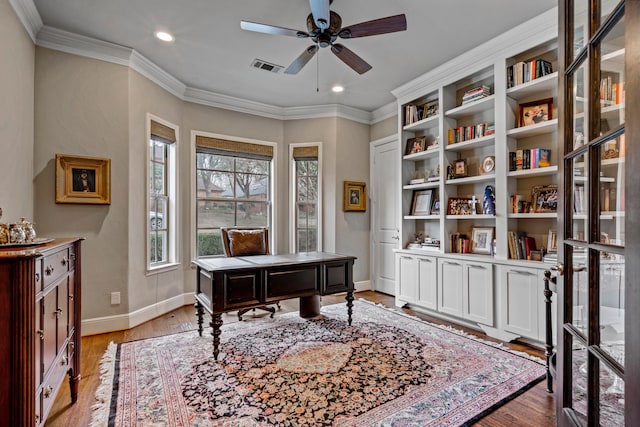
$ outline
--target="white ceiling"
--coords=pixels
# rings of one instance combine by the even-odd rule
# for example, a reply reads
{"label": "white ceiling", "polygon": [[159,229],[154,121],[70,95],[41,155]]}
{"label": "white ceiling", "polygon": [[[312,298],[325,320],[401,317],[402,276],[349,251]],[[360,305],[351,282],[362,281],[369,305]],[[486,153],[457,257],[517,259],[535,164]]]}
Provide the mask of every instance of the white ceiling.
{"label": "white ceiling", "polygon": [[[395,101],[390,91],[419,76],[452,58],[557,5],[557,0],[538,0],[534,2],[517,0],[335,0],[330,8],[342,17],[343,27],[353,24],[401,13],[407,14],[407,31],[397,33],[339,41],[371,64],[373,69],[360,76],[331,53],[330,49],[324,49],[296,75],[276,74],[250,67],[250,63],[256,58],[286,67],[313,42],[307,39],[270,35],[240,30],[240,20],[246,20],[306,31],[305,19],[310,12],[309,1],[302,0],[33,0],[44,25],[132,48],[189,87],[283,108],[339,104],[370,112]],[[159,30],[169,31],[177,39],[168,45],[155,39],[153,33]],[[346,87],[342,94],[333,94],[329,88],[337,83]]]}

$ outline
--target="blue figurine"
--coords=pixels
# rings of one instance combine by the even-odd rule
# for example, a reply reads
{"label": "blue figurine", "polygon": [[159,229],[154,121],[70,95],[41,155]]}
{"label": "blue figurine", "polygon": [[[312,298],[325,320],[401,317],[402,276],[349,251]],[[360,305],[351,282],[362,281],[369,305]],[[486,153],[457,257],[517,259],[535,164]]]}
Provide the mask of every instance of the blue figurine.
{"label": "blue figurine", "polygon": [[494,189],[492,185],[487,185],[484,190],[483,209],[483,214],[491,215],[495,215],[495,200]]}

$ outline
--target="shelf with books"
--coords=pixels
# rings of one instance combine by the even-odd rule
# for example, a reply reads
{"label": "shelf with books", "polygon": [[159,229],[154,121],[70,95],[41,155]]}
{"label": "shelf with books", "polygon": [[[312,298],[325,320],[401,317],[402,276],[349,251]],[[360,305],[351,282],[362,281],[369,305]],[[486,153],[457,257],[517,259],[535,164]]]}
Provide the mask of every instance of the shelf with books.
{"label": "shelf with books", "polygon": [[537,213],[510,213],[506,216],[509,218],[520,219],[542,219],[544,218],[549,219],[549,218],[553,219],[557,219],[558,215],[557,212],[545,212]]}
{"label": "shelf with books", "polygon": [[481,112],[494,108],[495,95],[491,95],[486,97],[485,97],[467,104],[461,105],[451,109],[445,112],[446,117],[454,119]]}
{"label": "shelf with books", "polygon": [[448,185],[461,185],[473,183],[489,182],[495,180],[495,174],[490,174],[480,175],[465,177],[450,179],[448,179],[444,182]]}
{"label": "shelf with books", "polygon": [[544,134],[548,134],[553,132],[557,130],[558,124],[558,119],[552,119],[550,120],[544,121],[536,124],[508,129],[506,133],[508,137],[519,138],[525,138]]}
{"label": "shelf with books", "polygon": [[491,134],[465,141],[454,143],[449,144],[444,146],[444,149],[448,151],[460,151],[489,146],[493,146],[495,143],[495,135]]}
{"label": "shelf with books", "polygon": [[414,161],[418,161],[423,160],[430,157],[434,157],[438,156],[439,152],[439,144],[437,145],[433,145],[429,147],[425,150],[416,153],[404,155],[403,158],[405,160]]}
{"label": "shelf with books", "polygon": [[403,190],[417,190],[421,189],[438,188],[440,183],[438,182],[440,181],[435,181],[431,182],[427,182],[416,184],[408,184],[403,186]]}
{"label": "shelf with books", "polygon": [[528,178],[538,176],[553,175],[557,175],[558,171],[557,165],[552,165],[554,166],[543,167],[531,169],[511,171],[510,170],[507,174],[508,177],[517,178]]}
{"label": "shelf with books", "polygon": [[433,214],[431,215],[405,215],[403,218],[407,220],[439,220],[441,215],[437,214]]}
{"label": "shelf with books", "polygon": [[412,131],[423,130],[433,128],[437,128],[439,119],[439,115],[435,115],[420,120],[404,126],[402,130],[408,131]]}
{"label": "shelf with books", "polygon": [[457,220],[495,220],[495,215],[481,214],[468,214],[466,215],[446,215],[446,219]]}
{"label": "shelf with books", "polygon": [[539,94],[546,91],[554,92],[557,87],[558,72],[553,72],[553,73],[517,86],[507,89],[507,96],[515,100],[523,100]]}

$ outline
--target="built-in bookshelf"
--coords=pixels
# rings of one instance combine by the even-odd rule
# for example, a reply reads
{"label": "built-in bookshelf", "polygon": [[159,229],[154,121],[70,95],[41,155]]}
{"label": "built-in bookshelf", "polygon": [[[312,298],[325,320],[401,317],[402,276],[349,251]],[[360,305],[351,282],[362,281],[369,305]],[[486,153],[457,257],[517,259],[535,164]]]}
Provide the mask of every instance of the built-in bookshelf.
{"label": "built-in bookshelf", "polygon": [[[558,121],[555,113],[558,97],[557,16],[552,11],[467,54],[461,56],[394,91],[398,98],[399,138],[402,153],[400,190],[402,195],[400,238],[402,248],[397,250],[397,304],[410,303],[446,317],[452,314],[463,323],[472,320],[493,336],[510,339],[524,331],[498,318],[491,303],[496,292],[511,292],[498,299],[506,304],[528,304],[521,291],[533,296],[542,282],[542,249],[547,250],[557,230],[558,141]],[[444,301],[441,294],[450,286],[459,286],[460,296],[483,290],[476,296],[487,304],[472,315],[462,301]],[[614,86],[618,81],[614,75],[603,84],[603,93],[614,94],[624,86]],[[431,210],[415,212],[417,202],[423,206],[426,198],[430,198]],[[423,150],[411,151],[417,139],[425,142]],[[532,328],[527,337],[535,340],[541,338]],[[426,105],[438,113],[425,116]],[[576,108],[577,120],[584,120]],[[531,310],[529,305],[515,310]],[[616,222],[613,213],[607,221]],[[461,304],[456,310],[451,309],[457,302]],[[427,247],[422,244],[426,238],[430,243]],[[610,212],[617,212],[612,203]],[[502,307],[510,313],[513,308]]]}

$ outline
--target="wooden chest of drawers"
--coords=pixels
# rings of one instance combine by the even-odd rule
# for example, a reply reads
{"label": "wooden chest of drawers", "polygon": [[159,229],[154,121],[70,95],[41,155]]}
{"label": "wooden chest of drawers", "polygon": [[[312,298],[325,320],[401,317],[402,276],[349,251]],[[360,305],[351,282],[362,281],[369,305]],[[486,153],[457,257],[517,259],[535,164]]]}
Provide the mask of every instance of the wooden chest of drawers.
{"label": "wooden chest of drawers", "polygon": [[0,248],[0,379],[0,420],[10,426],[43,426],[57,393],[68,374],[72,401],[76,402],[80,375],[80,294],[81,289],[80,238],[64,238],[39,246],[23,248]]}

